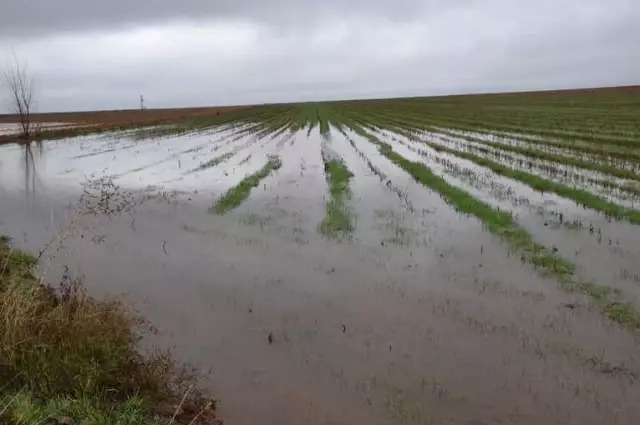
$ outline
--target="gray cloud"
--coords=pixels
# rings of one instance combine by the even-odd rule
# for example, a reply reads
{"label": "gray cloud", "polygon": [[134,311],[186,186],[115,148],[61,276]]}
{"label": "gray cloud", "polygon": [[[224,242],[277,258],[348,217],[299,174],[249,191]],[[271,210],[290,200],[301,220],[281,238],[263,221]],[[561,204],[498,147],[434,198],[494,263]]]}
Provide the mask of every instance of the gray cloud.
{"label": "gray cloud", "polygon": [[348,98],[428,95],[454,93],[640,84],[640,56],[637,42],[640,38],[640,3],[634,0],[540,0],[526,3],[507,0],[426,1],[422,0],[371,1],[231,0],[178,2],[159,0],[119,1],[90,3],[74,0],[47,2],[24,0],[3,6],[0,18],[0,59],[15,49],[37,79],[40,110],[66,110],[135,107],[139,93],[144,93],[150,107],[253,103]]}
{"label": "gray cloud", "polygon": [[[405,20],[429,10],[440,10],[452,2],[442,0],[396,0],[392,1],[342,0],[324,0],[312,1],[290,0],[140,0],[133,1],[125,0],[100,1],[70,0],[43,1],[39,0],[3,0],[2,11],[0,18],[0,34],[7,36],[36,36],[51,32],[70,32],[78,30],[112,29],[130,25],[141,25],[167,21],[186,20],[193,21],[235,19],[249,19],[271,24],[275,27],[290,25],[303,27],[322,19],[330,19],[336,16],[383,16],[392,20]],[[466,3],[471,0],[462,0],[457,3]]]}

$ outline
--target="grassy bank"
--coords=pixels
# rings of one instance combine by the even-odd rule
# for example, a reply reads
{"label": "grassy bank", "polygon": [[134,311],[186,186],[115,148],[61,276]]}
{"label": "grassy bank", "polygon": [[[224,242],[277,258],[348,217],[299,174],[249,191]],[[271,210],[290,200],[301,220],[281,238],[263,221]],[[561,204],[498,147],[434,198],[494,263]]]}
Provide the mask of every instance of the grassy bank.
{"label": "grassy bank", "polygon": [[81,281],[64,277],[58,289],[42,284],[31,271],[37,260],[31,255],[12,249],[7,238],[1,237],[0,242],[0,424],[6,425],[55,423],[99,425],[114,424],[151,424],[188,423],[200,413],[195,423],[216,423],[212,404],[206,404],[193,387],[194,380],[179,371],[169,352],[157,350],[143,356],[137,348],[141,339],[151,327],[119,298],[97,299],[88,296]]}
{"label": "grassy bank", "polygon": [[257,172],[244,178],[239,184],[231,189],[219,199],[216,202],[211,211],[217,214],[223,214],[239,206],[249,195],[252,189],[260,184],[260,181],[267,177],[271,172],[280,168],[282,164],[280,159],[277,157],[271,157],[265,166]]}
{"label": "grassy bank", "polygon": [[349,181],[353,175],[341,161],[336,159],[328,159],[323,155],[325,175],[329,189],[329,193],[330,197],[327,201],[325,207],[325,219],[320,223],[319,228],[320,233],[329,237],[340,237],[352,232],[354,228],[351,214],[345,202],[350,194]]}

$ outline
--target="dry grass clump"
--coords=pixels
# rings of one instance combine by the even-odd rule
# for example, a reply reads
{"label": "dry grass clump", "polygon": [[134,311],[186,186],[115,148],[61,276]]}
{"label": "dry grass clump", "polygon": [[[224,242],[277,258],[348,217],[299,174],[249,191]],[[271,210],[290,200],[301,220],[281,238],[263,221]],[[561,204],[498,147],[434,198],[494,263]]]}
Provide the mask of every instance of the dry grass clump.
{"label": "dry grass clump", "polygon": [[[152,328],[120,298],[95,299],[88,295],[80,280],[64,277],[59,288],[44,285],[31,273],[36,260],[33,256],[14,250],[9,245],[6,237],[0,241],[0,424],[36,423],[56,414],[74,416],[88,423],[144,423],[162,421],[162,417],[152,414],[159,405],[172,405],[181,399],[183,390],[192,383],[192,379],[177,371],[170,352],[155,350],[143,356],[139,350],[139,341]],[[190,391],[189,403],[195,402],[196,392]]]}

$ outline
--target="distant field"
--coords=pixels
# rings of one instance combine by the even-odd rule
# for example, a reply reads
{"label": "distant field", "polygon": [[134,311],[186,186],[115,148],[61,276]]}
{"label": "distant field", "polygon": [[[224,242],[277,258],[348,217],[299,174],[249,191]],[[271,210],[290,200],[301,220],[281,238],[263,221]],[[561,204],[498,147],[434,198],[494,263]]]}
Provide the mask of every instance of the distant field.
{"label": "distant field", "polygon": [[[347,101],[327,104],[366,108],[370,111],[389,114],[389,118],[406,113],[408,121],[415,120],[416,114],[421,116],[423,125],[437,126],[441,125],[462,130],[479,128],[505,132],[526,131],[533,134],[566,139],[607,140],[626,140],[638,137],[637,111],[640,106],[640,86],[619,87],[469,95]],[[222,114],[260,107],[250,106],[135,110],[115,110],[35,114],[32,119],[36,123],[47,123],[72,124],[80,128],[92,127],[98,131],[172,123],[182,123],[196,127],[208,124],[207,118],[213,118],[210,122],[215,123],[215,117]],[[0,115],[0,124],[20,122],[16,115]],[[56,137],[62,134],[53,132],[51,136]]]}
{"label": "distant field", "polygon": [[[118,110],[74,112],[33,114],[33,124],[43,124],[56,123],[60,128],[56,129],[50,127],[44,128],[38,138],[57,138],[94,132],[101,132],[135,127],[157,125],[196,119],[205,116],[215,116],[246,107],[203,107],[199,108],[154,109],[142,110]],[[4,124],[11,124],[20,122],[16,115],[0,115],[0,128]],[[2,141],[2,133],[0,133],[0,144]],[[5,142],[10,140],[5,136]]]}
{"label": "distant field", "polygon": [[[160,120],[177,120],[207,115],[215,115],[218,113],[224,113],[242,107],[201,107],[197,108],[150,109],[142,110],[116,110],[51,113],[33,114],[33,122],[52,122],[86,124],[137,123]],[[19,121],[15,115],[0,115],[0,123],[13,123]]]}

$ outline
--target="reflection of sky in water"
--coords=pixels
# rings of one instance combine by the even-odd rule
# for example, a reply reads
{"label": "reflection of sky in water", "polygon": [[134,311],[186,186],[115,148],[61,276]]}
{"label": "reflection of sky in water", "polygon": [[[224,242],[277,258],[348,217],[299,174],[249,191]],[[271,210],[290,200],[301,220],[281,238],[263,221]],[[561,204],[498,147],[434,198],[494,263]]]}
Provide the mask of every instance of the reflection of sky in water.
{"label": "reflection of sky in water", "polygon": [[0,135],[13,133],[18,131],[21,125],[17,124],[5,123],[0,123]]}
{"label": "reflection of sky in water", "polygon": [[[234,136],[232,130],[214,133],[171,137],[153,140],[135,141],[125,133],[84,137],[26,145],[0,145],[0,189],[6,192],[23,193],[30,199],[44,196],[52,199],[78,193],[90,181],[105,178],[124,189],[136,190],[143,189],[188,192],[209,204],[248,175],[260,169],[272,153],[282,156],[283,167],[246,201],[246,207],[255,213],[272,207],[272,198],[279,207],[296,212],[313,204],[321,215],[324,209],[316,200],[323,202],[326,189],[321,164],[321,150],[345,161],[355,175],[351,182],[353,197],[349,200],[358,222],[356,235],[362,239],[378,238],[375,233],[369,234],[377,219],[369,216],[373,210],[381,214],[409,209],[416,212],[410,226],[395,228],[397,235],[407,235],[420,230],[423,212],[437,216],[443,225],[456,228],[472,225],[468,218],[452,213],[449,207],[437,209],[433,196],[426,196],[424,187],[380,155],[375,146],[349,131],[349,140],[392,181],[384,184],[369,170],[345,137],[337,131],[332,131],[332,140],[324,141],[317,132],[307,138],[305,132],[260,138],[254,135]],[[410,160],[426,164],[451,184],[500,210],[512,212],[515,220],[545,246],[558,248],[561,255],[572,260],[589,275],[615,286],[623,286],[615,273],[622,267],[633,268],[638,257],[636,227],[627,223],[610,223],[598,212],[583,208],[574,202],[551,193],[541,193],[516,180],[497,175],[471,162],[449,154],[436,152],[427,146],[386,130],[379,134],[401,155]],[[289,201],[290,191],[295,187],[305,186],[306,201]],[[567,224],[578,220],[583,226],[581,230],[558,229],[559,212]],[[609,254],[609,240],[627,253],[624,260]],[[202,165],[230,154],[228,160],[207,168]],[[460,168],[449,169],[434,158],[445,159]],[[590,224],[602,233],[589,233]],[[578,250],[592,254],[576,257]],[[314,227],[319,219],[307,225],[307,230]],[[278,181],[276,188],[271,187],[271,180]],[[305,171],[313,163],[316,169]],[[640,294],[634,287],[629,293]]]}
{"label": "reflection of sky in water", "polygon": [[[271,141],[267,139],[259,140],[251,135],[240,137],[232,136],[230,131],[213,134],[204,134],[140,141],[123,138],[96,136],[81,137],[21,146],[15,144],[0,146],[0,184],[5,190],[20,191],[25,188],[25,173],[34,182],[36,190],[49,191],[64,188],[79,188],[88,181],[104,177],[113,179],[114,183],[128,189],[140,189],[150,187],[160,187],[170,190],[225,190],[236,184],[247,174],[253,172],[263,166],[269,154],[275,152],[277,140]],[[198,170],[201,165],[223,155],[237,153],[226,161],[214,167]]]}
{"label": "reflection of sky in water", "polygon": [[[448,183],[469,193],[475,198],[503,211],[511,212],[515,221],[532,235],[535,241],[549,248],[556,247],[560,255],[577,265],[579,273],[599,282],[615,287],[623,288],[634,300],[640,302],[640,287],[628,283],[620,275],[620,270],[628,269],[637,270],[640,259],[639,241],[640,235],[638,226],[625,222],[610,221],[601,213],[578,205],[573,201],[548,192],[542,193],[516,180],[500,176],[470,161],[458,158],[453,155],[437,152],[425,145],[387,131],[382,131],[381,136],[398,153],[409,160],[426,164],[435,174],[444,178]],[[464,170],[472,171],[471,177],[458,173],[452,173],[434,158],[445,159]],[[563,214],[563,223],[580,222],[583,226],[579,229],[569,229],[559,222],[559,213]],[[351,135],[355,141],[372,155],[371,144],[358,140],[358,136]],[[412,194],[409,198],[413,203],[421,197]],[[514,202],[514,199],[523,199],[527,202]],[[594,232],[589,231],[590,225],[594,226]]]}
{"label": "reflection of sky in water", "polygon": [[[462,151],[466,151],[478,156],[490,159],[513,168],[570,186],[576,186],[612,201],[632,208],[634,204],[632,193],[618,190],[613,190],[607,185],[599,184],[595,182],[612,182],[618,185],[637,187],[639,183],[637,181],[613,176],[600,172],[552,161],[529,157],[518,153],[504,151],[503,149],[437,133],[423,132],[421,137],[428,142]],[[637,169],[638,164],[632,163],[626,163],[618,160],[614,163],[604,159],[600,160],[594,155],[585,155],[581,157],[576,151],[557,152],[558,154],[580,159],[586,163],[592,163],[598,165],[615,166],[616,168],[632,170]],[[536,150],[551,152],[548,148],[542,146],[524,146]],[[483,135],[483,139],[494,142],[489,136]],[[530,163],[532,167],[522,165],[521,160],[525,165]],[[554,169],[558,171],[549,172]],[[474,133],[469,133],[474,137]],[[517,146],[512,143],[506,143]]]}
{"label": "reflection of sky in water", "polygon": [[[15,133],[19,131],[21,127],[19,123],[0,123],[0,135],[5,135]],[[42,129],[46,128],[55,127],[59,128],[73,126],[69,123],[49,122],[51,123],[32,123],[31,126],[32,130],[37,128]]]}

